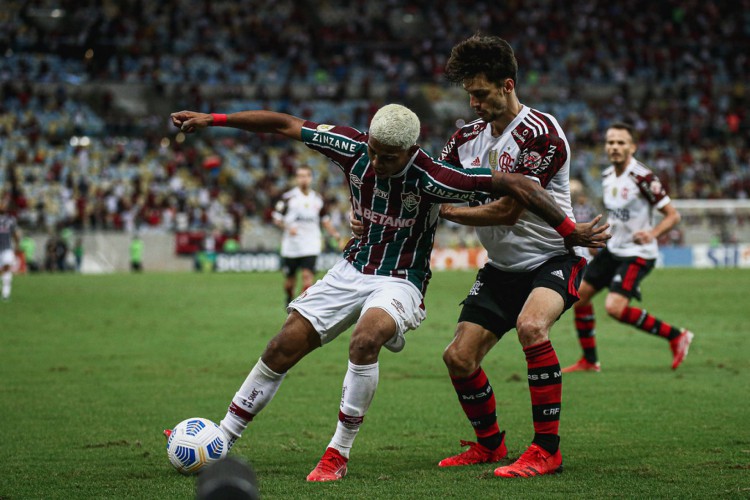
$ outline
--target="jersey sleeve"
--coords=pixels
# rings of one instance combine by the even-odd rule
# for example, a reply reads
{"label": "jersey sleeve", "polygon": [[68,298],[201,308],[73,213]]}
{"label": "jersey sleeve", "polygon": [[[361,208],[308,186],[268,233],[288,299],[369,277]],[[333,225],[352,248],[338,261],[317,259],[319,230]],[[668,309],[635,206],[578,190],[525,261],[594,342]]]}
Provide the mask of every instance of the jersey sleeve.
{"label": "jersey sleeve", "polygon": [[631,171],[630,175],[641,193],[650,205],[661,208],[671,202],[671,200],[657,176],[651,172],[644,175],[640,175]]}
{"label": "jersey sleeve", "polygon": [[288,206],[284,198],[277,200],[273,210],[272,215],[273,220],[278,221],[278,222],[283,221],[285,215],[288,209]]}
{"label": "jersey sleeve", "polygon": [[351,127],[322,124],[306,121],[303,125],[301,134],[302,140],[307,147],[326,156],[345,172],[349,171],[356,160],[367,150],[367,135]]}
{"label": "jersey sleeve", "polygon": [[525,143],[521,149],[516,164],[516,169],[513,173],[520,173],[530,177],[537,178],[544,188],[554,176],[563,166],[568,158],[568,154],[565,142],[560,137],[547,134],[534,137]]}
{"label": "jersey sleeve", "polygon": [[492,170],[488,168],[473,168],[467,169],[457,168],[445,163],[434,160],[421,150],[413,165],[422,171],[422,191],[430,199],[436,202],[442,202],[473,201],[484,198],[490,193],[492,185]]}
{"label": "jersey sleeve", "polygon": [[450,138],[443,148],[439,157],[439,161],[441,161],[457,168],[462,168],[458,152],[458,139],[462,129],[458,129]]}

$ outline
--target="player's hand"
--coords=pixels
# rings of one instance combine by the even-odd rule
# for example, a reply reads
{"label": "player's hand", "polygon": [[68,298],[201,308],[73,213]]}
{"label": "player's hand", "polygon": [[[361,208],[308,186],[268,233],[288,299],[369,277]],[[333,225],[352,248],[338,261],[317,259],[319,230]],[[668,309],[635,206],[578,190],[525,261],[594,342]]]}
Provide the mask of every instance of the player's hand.
{"label": "player's hand", "polygon": [[576,246],[599,248],[605,248],[607,240],[611,239],[611,234],[605,231],[610,227],[608,223],[598,227],[596,226],[603,216],[600,214],[591,221],[586,223],[577,223],[573,232],[564,238],[566,247],[570,248]]}
{"label": "player's hand", "polygon": [[641,244],[641,245],[650,243],[654,240],[654,236],[648,231],[639,231],[633,234],[633,241],[637,244]]}
{"label": "player's hand", "polygon": [[361,238],[364,234],[365,229],[364,228],[364,223],[356,217],[353,211],[349,211],[349,221],[351,229],[352,237],[357,239]]}
{"label": "player's hand", "polygon": [[185,133],[192,133],[199,129],[205,128],[213,123],[213,117],[211,114],[201,113],[190,111],[180,111],[170,115],[173,125]]}
{"label": "player's hand", "polygon": [[454,208],[454,205],[450,204],[445,204],[445,203],[440,205],[439,214],[440,217],[444,219],[451,220],[451,214]]}

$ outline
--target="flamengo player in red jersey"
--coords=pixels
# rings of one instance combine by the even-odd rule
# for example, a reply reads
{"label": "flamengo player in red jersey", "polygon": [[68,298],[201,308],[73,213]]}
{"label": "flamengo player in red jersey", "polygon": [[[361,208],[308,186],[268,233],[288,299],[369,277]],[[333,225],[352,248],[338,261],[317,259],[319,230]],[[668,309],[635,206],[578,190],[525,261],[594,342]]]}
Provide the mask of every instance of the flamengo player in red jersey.
{"label": "flamengo player in red jersey", "polygon": [[[441,467],[497,462],[508,455],[504,435],[498,424],[495,394],[481,363],[487,354],[510,329],[515,328],[526,359],[534,433],[532,444],[512,465],[495,468],[494,475],[502,477],[526,477],[560,472],[562,468],[559,429],[562,394],[562,377],[559,361],[549,338],[549,331],[560,315],[578,300],[578,289],[586,264],[585,259],[574,254],[559,235],[542,220],[511,198],[506,197],[499,200],[489,198],[477,206],[444,206],[440,215],[457,223],[476,226],[478,235],[489,256],[489,262],[480,271],[463,304],[453,340],[446,348],[443,357],[460,404],[476,434],[477,442],[461,441],[470,449],[440,461]],[[523,105],[516,95],[517,62],[512,47],[503,39],[493,36],[475,35],[454,46],[446,66],[446,76],[463,87],[478,118],[457,131],[444,147],[440,160],[469,171],[479,166],[488,166],[497,171],[521,174],[543,187],[572,218],[569,177],[570,146],[555,117]]]}
{"label": "flamengo player in red jersey", "polygon": [[[657,177],[644,165],[635,159],[636,143],[632,127],[624,123],[616,123],[607,128],[605,150],[611,163],[602,173],[603,201],[611,228],[612,238],[604,249],[597,254],[589,265],[579,290],[580,300],[574,307],[575,323],[584,356],[576,363],[563,369],[564,373],[579,371],[600,371],[595,342],[595,319],[591,299],[604,287],[610,288],[605,300],[605,308],[608,314],[619,321],[636,327],[648,333],[668,340],[673,355],[672,368],[676,369],[686,357],[694,334],[686,329],[679,329],[651,315],[645,310],[629,306],[631,298],[641,299],[640,282],[653,269],[658,253],[657,239],[671,230],[680,220],[680,216]],[[657,225],[653,224],[653,208],[665,215]]]}
{"label": "flamengo player in red jersey", "polygon": [[274,133],[299,141],[327,157],[342,170],[348,181],[353,210],[364,223],[364,236],[349,241],[344,251],[344,258],[319,281],[289,304],[287,319],[279,333],[269,342],[260,358],[234,397],[220,425],[231,445],[275,395],[288,371],[307,354],[331,341],[354,324],[349,347],[349,362],[344,381],[336,431],[319,463],[307,477],[308,481],[336,481],[346,475],[350,449],[375,393],[379,376],[378,357],[382,347],[398,353],[404,346],[406,331],[417,328],[425,316],[423,297],[431,275],[429,263],[441,202],[470,201],[487,193],[512,195],[564,235],[571,245],[602,247],[609,235],[592,223],[574,224],[538,184],[522,176],[481,169],[455,169],[433,160],[416,143],[421,128],[417,116],[404,106],[388,105],[378,110],[371,122],[368,134],[349,127],[320,124],[285,114],[266,111],[247,111],[226,115],[184,111],[171,114],[173,124],[188,133],[210,125],[228,126],[253,132]]}

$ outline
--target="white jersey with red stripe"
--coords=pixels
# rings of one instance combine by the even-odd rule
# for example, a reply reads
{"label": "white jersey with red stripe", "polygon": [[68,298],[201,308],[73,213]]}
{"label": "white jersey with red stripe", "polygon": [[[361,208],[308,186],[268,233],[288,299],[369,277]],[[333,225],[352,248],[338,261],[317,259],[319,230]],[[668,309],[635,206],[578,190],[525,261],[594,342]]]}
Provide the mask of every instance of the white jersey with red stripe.
{"label": "white jersey with red stripe", "polygon": [[633,158],[622,173],[618,175],[614,166],[607,167],[602,173],[603,201],[608,217],[612,237],[606,245],[610,252],[618,257],[640,257],[646,259],[656,259],[658,255],[658,245],[655,239],[647,244],[638,244],[633,241],[634,234],[639,231],[650,231],[654,224],[654,208],[661,209],[671,201],[659,179],[645,165]]}
{"label": "white jersey with red stripe", "polygon": [[281,244],[281,257],[296,258],[306,256],[320,255],[322,244],[321,221],[327,217],[324,207],[324,201],[319,194],[311,190],[305,194],[298,186],[283,194],[281,199],[276,205],[273,215],[274,219],[282,221],[285,228]]}
{"label": "white jersey with red stripe", "polygon": [[[563,131],[553,116],[523,105],[521,111],[498,137],[493,137],[491,125],[481,120],[476,120],[459,129],[451,138],[442,151],[441,160],[458,167],[468,168],[487,167],[504,172],[520,173],[540,183],[569,217],[574,220],[571,203],[569,178],[570,162],[570,147]],[[488,252],[490,264],[504,271],[519,272],[533,270],[553,256],[567,253],[563,240],[553,228],[538,216],[526,210],[514,226],[492,226],[475,228],[479,239]],[[485,202],[494,201],[489,197]]]}

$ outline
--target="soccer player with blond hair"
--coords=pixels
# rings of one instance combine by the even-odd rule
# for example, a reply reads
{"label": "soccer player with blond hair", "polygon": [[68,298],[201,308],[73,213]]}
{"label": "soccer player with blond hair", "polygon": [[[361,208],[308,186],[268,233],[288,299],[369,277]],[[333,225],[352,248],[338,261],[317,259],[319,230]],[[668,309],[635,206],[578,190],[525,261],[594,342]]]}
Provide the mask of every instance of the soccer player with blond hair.
{"label": "soccer player with blond hair", "polygon": [[592,224],[574,224],[539,185],[523,176],[478,169],[466,170],[452,168],[434,160],[416,145],[421,127],[417,116],[405,106],[390,104],[379,109],[372,119],[368,134],[350,127],[317,123],[289,115],[268,111],[245,111],[228,115],[183,111],[171,114],[173,125],[188,133],[210,126],[232,127],[256,133],[274,133],[298,141],[329,158],[346,175],[353,211],[364,224],[363,237],[350,240],[343,252],[343,258],[324,277],[289,304],[287,318],[279,333],[269,341],[261,356],[235,395],[220,426],[231,444],[242,435],[249,424],[276,394],[286,374],[310,352],[329,343],[350,327],[355,326],[349,342],[349,361],[343,384],[336,430],[319,463],[307,477],[307,481],[329,481],[341,479],[346,474],[351,448],[376,391],[379,377],[378,358],[382,347],[397,353],[405,347],[405,332],[419,327],[426,314],[423,300],[431,274],[429,265],[440,204],[449,201],[471,201],[485,194],[510,195],[565,234],[569,244],[601,247],[608,236]]}

